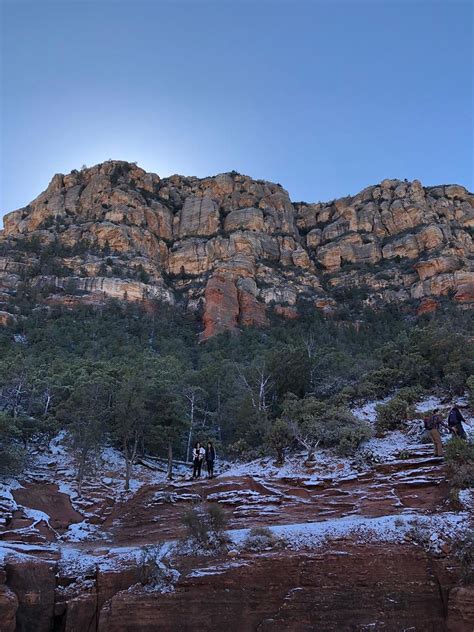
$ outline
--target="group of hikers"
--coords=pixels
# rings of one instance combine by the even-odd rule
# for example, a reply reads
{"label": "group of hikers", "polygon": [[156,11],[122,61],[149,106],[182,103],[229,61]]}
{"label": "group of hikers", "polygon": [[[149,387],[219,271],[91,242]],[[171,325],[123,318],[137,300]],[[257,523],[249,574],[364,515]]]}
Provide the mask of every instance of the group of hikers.
{"label": "group of hikers", "polygon": [[[467,441],[467,436],[463,426],[464,418],[458,406],[453,406],[448,416],[446,423],[439,413],[439,409],[437,407],[430,416],[424,419],[424,424],[425,430],[429,432],[434,446],[434,456],[439,457],[443,457],[443,449],[441,437],[441,428],[444,428],[455,436]],[[194,446],[192,455],[193,457],[193,472],[192,479],[197,479],[201,477],[202,467],[205,461],[207,472],[207,478],[214,478],[214,465],[216,457],[216,453],[212,441],[208,441],[204,448],[198,440]]]}
{"label": "group of hikers", "polygon": [[434,409],[433,414],[430,416],[424,419],[424,427],[429,433],[433,442],[434,448],[434,456],[439,457],[443,457],[443,449],[441,437],[441,428],[447,429],[455,437],[459,437],[460,439],[467,440],[467,436],[463,426],[464,418],[458,406],[454,406],[451,410],[448,416],[447,423],[442,419],[438,408]]}
{"label": "group of hikers", "polygon": [[207,477],[210,478],[214,478],[214,466],[216,454],[212,441],[208,441],[205,449],[199,441],[195,443],[193,451],[193,474],[192,478],[195,479],[200,478],[203,462],[206,461]]}

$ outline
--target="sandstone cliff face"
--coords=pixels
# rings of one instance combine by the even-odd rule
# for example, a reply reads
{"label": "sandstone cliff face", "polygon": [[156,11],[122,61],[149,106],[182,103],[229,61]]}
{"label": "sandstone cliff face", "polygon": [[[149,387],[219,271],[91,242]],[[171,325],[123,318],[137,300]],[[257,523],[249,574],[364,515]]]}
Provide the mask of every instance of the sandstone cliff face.
{"label": "sandstone cliff face", "polygon": [[417,181],[386,180],[351,197],[318,204],[293,203],[282,186],[233,173],[204,178],[174,176],[164,179],[126,162],[110,161],[88,169],[54,177],[47,189],[26,207],[5,216],[0,238],[0,291],[13,292],[21,279],[29,278],[32,283],[45,287],[66,303],[68,294],[80,295],[82,300],[107,296],[131,300],[156,299],[203,312],[204,336],[251,324],[266,325],[270,311],[294,317],[303,301],[321,310],[334,303],[334,293],[338,288],[363,290],[365,303],[375,306],[390,302],[435,300],[443,295],[464,304],[474,299],[474,276],[471,263],[474,216],[474,196],[461,186],[454,185],[425,188]]}
{"label": "sandstone cliff face", "polygon": [[447,561],[432,558],[417,547],[369,544],[357,546],[340,538],[337,543],[328,542],[324,551],[303,551],[246,555],[237,561],[211,559],[199,572],[183,574],[173,592],[162,593],[140,587],[140,571],[138,567],[124,566],[110,570],[98,568],[83,578],[72,572],[56,575],[59,566],[55,560],[42,560],[29,555],[23,561],[12,557],[3,573],[8,585],[0,581],[0,623],[2,632],[49,632],[54,629],[69,632],[104,632],[200,629],[204,631],[224,629],[237,632],[244,630],[338,632],[371,629],[397,632],[401,630],[465,632],[473,628],[473,587],[455,586],[455,574]]}

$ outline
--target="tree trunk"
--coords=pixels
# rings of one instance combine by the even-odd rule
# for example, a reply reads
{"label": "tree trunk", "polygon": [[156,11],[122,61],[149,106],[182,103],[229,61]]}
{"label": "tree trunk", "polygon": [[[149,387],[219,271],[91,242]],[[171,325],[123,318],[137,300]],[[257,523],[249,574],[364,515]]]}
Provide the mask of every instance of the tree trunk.
{"label": "tree trunk", "polygon": [[194,409],[195,397],[193,392],[189,401],[190,401],[190,426],[189,430],[187,450],[186,457],[187,462],[191,461],[190,460],[190,455],[192,435],[194,422]]}
{"label": "tree trunk", "polygon": [[125,483],[125,491],[129,491],[130,487],[131,468],[132,466],[131,460],[127,457],[126,458],[126,462]]}
{"label": "tree trunk", "polygon": [[84,452],[81,452],[78,471],[78,495],[82,497],[82,486],[84,477],[85,463],[85,456]]}
{"label": "tree trunk", "polygon": [[168,480],[172,480],[173,476],[173,465],[172,461],[173,457],[172,445],[170,442],[168,445],[168,461],[167,476]]}
{"label": "tree trunk", "polygon": [[282,448],[277,448],[277,465],[283,465],[284,463],[284,449]]}

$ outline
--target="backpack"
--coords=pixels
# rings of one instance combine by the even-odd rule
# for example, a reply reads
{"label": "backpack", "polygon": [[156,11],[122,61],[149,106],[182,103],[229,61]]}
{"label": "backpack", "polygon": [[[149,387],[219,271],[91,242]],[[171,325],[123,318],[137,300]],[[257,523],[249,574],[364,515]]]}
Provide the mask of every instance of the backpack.
{"label": "backpack", "polygon": [[454,409],[450,411],[448,419],[448,425],[451,426],[457,425],[459,423],[458,416],[455,410]]}
{"label": "backpack", "polygon": [[434,416],[428,416],[423,419],[423,421],[425,429],[426,430],[430,431],[431,430],[435,427],[435,423]]}

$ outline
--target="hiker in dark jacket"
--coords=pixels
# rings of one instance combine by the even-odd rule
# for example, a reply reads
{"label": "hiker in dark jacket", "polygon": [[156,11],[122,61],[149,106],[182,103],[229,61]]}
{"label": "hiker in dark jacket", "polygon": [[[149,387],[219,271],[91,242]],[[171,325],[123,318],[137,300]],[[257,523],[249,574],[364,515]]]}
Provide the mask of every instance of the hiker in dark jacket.
{"label": "hiker in dark jacket", "polygon": [[434,456],[439,457],[443,457],[443,450],[440,432],[441,425],[442,426],[446,427],[446,425],[439,414],[439,409],[434,409],[433,414],[424,420],[425,429],[429,432],[433,442],[434,446]]}
{"label": "hiker in dark jacket", "polygon": [[198,479],[201,475],[201,470],[204,456],[205,452],[204,448],[201,446],[200,442],[196,442],[193,451],[193,479]]}
{"label": "hiker in dark jacket", "polygon": [[214,475],[215,450],[211,441],[208,441],[205,453],[206,462],[207,466],[208,478],[212,478]]}
{"label": "hiker in dark jacket", "polygon": [[467,436],[462,424],[465,420],[462,414],[457,406],[454,406],[451,410],[448,416],[448,427],[454,436],[460,437],[462,439],[466,440]]}

